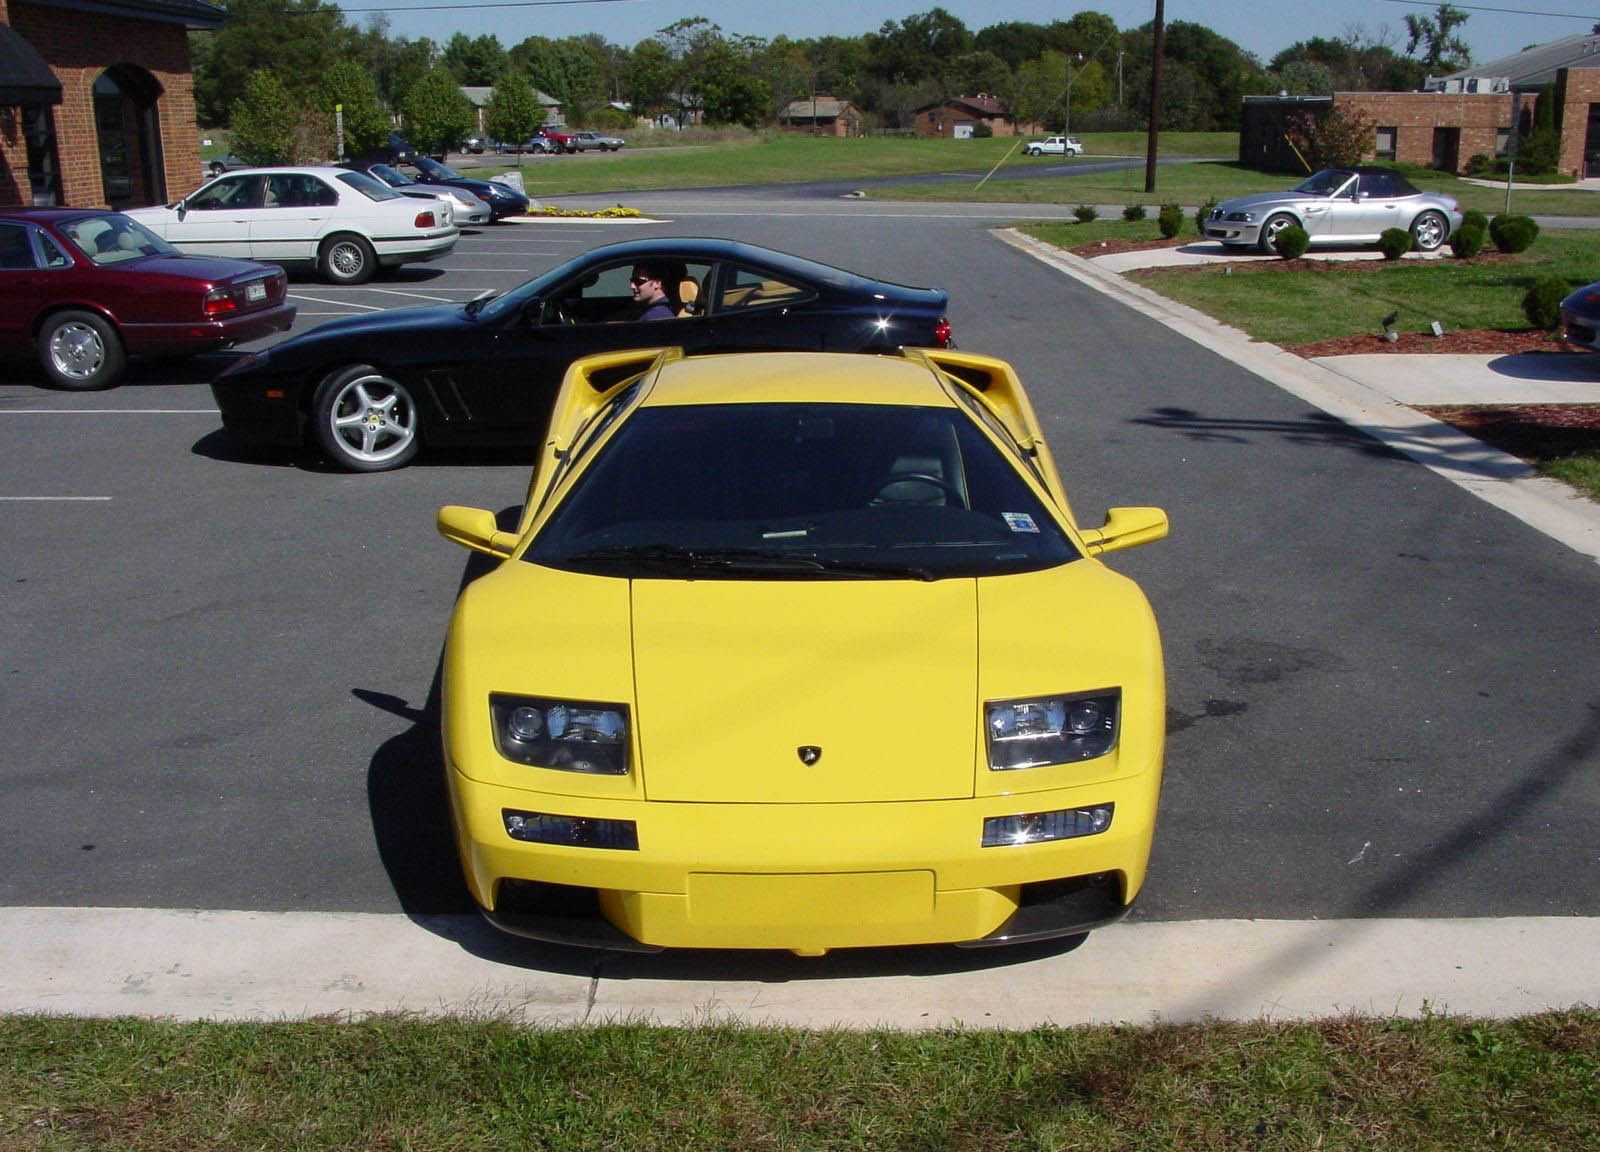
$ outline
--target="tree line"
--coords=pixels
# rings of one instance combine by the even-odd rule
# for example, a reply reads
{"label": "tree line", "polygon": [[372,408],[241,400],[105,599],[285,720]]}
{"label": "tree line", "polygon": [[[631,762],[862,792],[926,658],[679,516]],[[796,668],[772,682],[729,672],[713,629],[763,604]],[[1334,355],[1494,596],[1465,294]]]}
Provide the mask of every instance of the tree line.
{"label": "tree line", "polygon": [[[418,146],[442,151],[475,129],[475,114],[460,86],[493,87],[488,131],[504,140],[521,140],[536,130],[545,113],[534,94],[542,91],[558,103],[570,125],[629,128],[637,115],[752,127],[773,123],[790,102],[824,94],[856,103],[870,129],[908,128],[917,109],[951,96],[993,95],[1025,125],[1052,131],[1141,129],[1148,121],[1154,27],[1119,29],[1110,16],[1089,10],[1046,24],[1010,20],[974,30],[941,7],[884,23],[876,33],[803,39],[730,35],[703,17],[681,19],[629,48],[595,33],[557,38],[532,35],[507,48],[496,35],[453,34],[445,43],[395,36],[381,15],[356,26],[326,0],[232,0],[222,29],[191,34],[197,109],[202,124],[233,127],[237,153],[241,134],[258,159],[330,155],[333,106],[342,105],[346,150],[374,149],[398,121]],[[1171,131],[1237,130],[1241,96],[1266,93],[1323,94],[1337,90],[1414,90],[1427,75],[1451,71],[1469,62],[1459,31],[1466,13],[1445,3],[1426,16],[1406,15],[1407,44],[1386,29],[1302,40],[1264,61],[1198,22],[1177,21],[1166,24],[1160,128]]]}

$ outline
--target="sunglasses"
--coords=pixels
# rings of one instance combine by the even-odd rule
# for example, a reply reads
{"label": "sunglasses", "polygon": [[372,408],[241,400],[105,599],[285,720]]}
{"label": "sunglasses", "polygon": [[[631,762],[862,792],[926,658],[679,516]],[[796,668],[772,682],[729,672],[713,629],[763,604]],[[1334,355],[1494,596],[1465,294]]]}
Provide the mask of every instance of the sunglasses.
{"label": "sunglasses", "polygon": [[630,285],[638,285],[654,281],[657,278],[643,275],[636,275],[631,277],[629,281]]}

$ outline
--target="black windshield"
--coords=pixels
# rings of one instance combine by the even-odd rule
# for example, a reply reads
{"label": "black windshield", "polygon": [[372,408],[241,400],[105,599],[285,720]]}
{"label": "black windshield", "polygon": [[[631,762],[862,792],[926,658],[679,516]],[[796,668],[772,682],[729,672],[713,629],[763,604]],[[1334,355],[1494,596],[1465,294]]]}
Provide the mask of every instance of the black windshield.
{"label": "black windshield", "polygon": [[1014,467],[963,411],[883,405],[746,404],[645,408],[632,415],[601,450],[523,557],[529,562],[577,571],[641,578],[831,579],[928,579],[1033,571],[1077,559],[1076,550]]}

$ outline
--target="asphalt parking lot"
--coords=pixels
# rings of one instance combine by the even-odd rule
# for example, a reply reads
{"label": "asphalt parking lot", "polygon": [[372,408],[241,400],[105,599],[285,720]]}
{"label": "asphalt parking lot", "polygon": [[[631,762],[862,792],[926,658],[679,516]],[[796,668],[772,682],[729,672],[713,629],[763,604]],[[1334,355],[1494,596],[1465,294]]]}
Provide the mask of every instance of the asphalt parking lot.
{"label": "asphalt parking lot", "polygon": [[[1135,919],[1600,915],[1600,859],[1591,832],[1600,813],[1600,575],[1592,564],[1251,376],[994,241],[981,220],[928,214],[767,213],[759,206],[654,225],[502,225],[466,235],[449,258],[346,289],[295,278],[296,332],[340,315],[465,299],[508,287],[593,245],[665,231],[732,236],[952,293],[952,318],[961,347],[1011,357],[1030,386],[1083,520],[1112,504],[1164,504],[1173,518],[1172,539],[1116,561],[1147,588],[1163,621],[1169,669],[1169,769],[1150,882]],[[0,398],[0,905],[436,913],[466,910],[444,816],[435,729],[438,651],[456,591],[476,571],[432,529],[438,505],[515,506],[528,460],[451,456],[375,477],[332,473],[307,456],[245,452],[221,434],[201,366],[141,368],[123,388],[91,395],[45,391],[31,372],[9,371]]]}

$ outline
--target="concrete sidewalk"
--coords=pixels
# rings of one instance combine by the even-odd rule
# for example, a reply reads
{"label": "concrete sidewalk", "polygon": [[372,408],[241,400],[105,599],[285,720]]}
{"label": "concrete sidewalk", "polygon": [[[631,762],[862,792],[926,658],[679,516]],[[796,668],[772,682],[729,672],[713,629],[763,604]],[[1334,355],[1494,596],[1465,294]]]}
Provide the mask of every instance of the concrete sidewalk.
{"label": "concrete sidewalk", "polygon": [[[1413,405],[1566,402],[1600,402],[1600,358],[1566,353],[1529,353],[1512,356],[1454,356],[1381,354],[1304,359],[1137,284],[1121,274],[1133,267],[1177,266],[1185,263],[1252,260],[1252,255],[1224,253],[1220,244],[1201,243],[1084,259],[1011,229],[998,232],[1002,240],[1155,320],[1415,460],[1459,486],[1588,557],[1600,561],[1600,506],[1561,482],[1540,477],[1529,465],[1417,410]],[[1378,252],[1317,253],[1320,258],[1382,259]]]}

